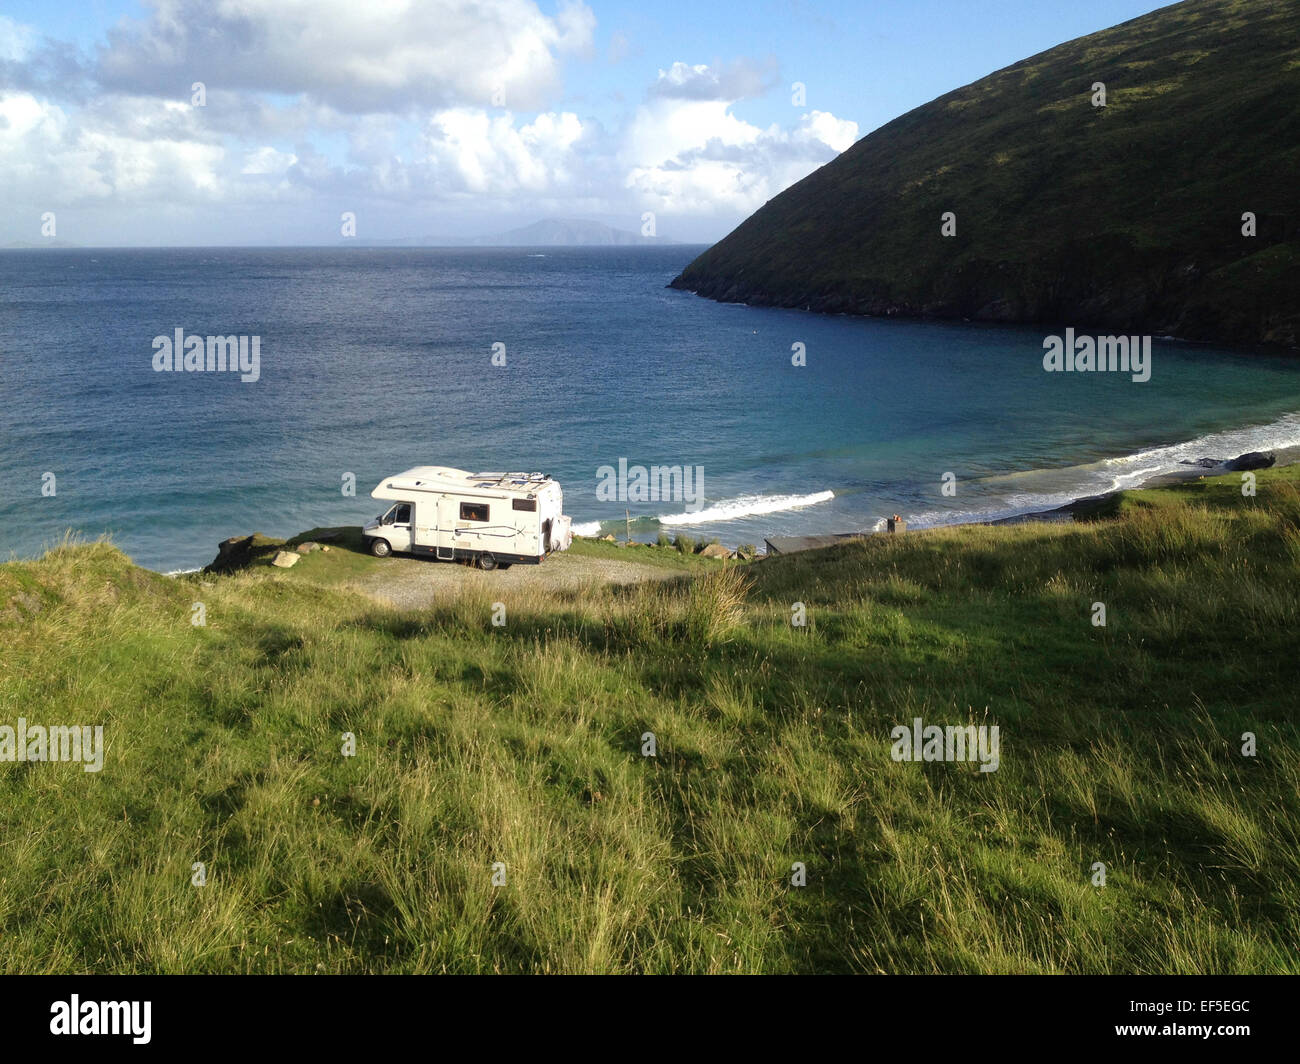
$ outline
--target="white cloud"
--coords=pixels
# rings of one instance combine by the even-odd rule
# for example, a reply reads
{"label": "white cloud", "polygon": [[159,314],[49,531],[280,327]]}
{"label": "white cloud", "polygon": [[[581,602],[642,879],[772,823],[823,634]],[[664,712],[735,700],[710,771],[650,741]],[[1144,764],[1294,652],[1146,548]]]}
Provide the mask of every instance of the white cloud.
{"label": "white cloud", "polygon": [[625,187],[652,209],[680,213],[750,212],[847,148],[858,138],[858,124],[818,110],[802,114],[797,125],[789,130],[773,125],[764,130],[734,115],[735,97],[713,98],[724,90],[728,79],[706,67],[675,63],[668,71],[661,70],[645,104],[639,107],[628,129],[621,155],[626,166]]}
{"label": "white cloud", "polygon": [[813,111],[802,116],[799,127],[791,134],[791,142],[813,145],[826,145],[837,155],[848,149],[857,140],[859,128],[856,122],[838,118],[830,112]]}
{"label": "white cloud", "polygon": [[759,128],[733,113],[734,100],[709,98],[705,88],[722,83],[708,67],[677,63],[660,75],[657,85],[671,84],[670,90],[651,91],[623,130],[612,136],[570,112],[545,112],[523,125],[513,116],[472,108],[445,109],[432,116],[424,144],[427,173],[412,183],[430,197],[472,195],[491,198],[516,210],[545,198],[548,203],[568,197],[591,203],[594,194],[602,210],[638,215],[644,209],[683,214],[734,214],[750,212],[850,146],[858,136],[858,124],[818,110],[800,115],[795,126]]}
{"label": "white cloud", "polygon": [[[610,128],[576,111],[538,103],[558,86],[562,56],[589,48],[595,20],[583,3],[564,3],[549,17],[531,0],[492,0],[484,3],[315,0],[150,0],[149,17],[114,30],[98,56],[98,84],[84,80],[65,93],[66,73],[90,69],[72,47],[35,39],[29,29],[0,16],[0,184],[14,218],[27,219],[46,209],[95,208],[93,224],[111,235],[137,207],[236,241],[283,238],[256,223],[235,233],[223,219],[264,217],[271,206],[305,233],[329,232],[339,204],[383,213],[394,237],[456,230],[473,214],[491,232],[494,216],[599,215],[637,219],[645,209],[660,212],[668,236],[673,215],[697,235],[714,231],[708,219],[735,221],[850,146],[859,134],[856,123],[819,110],[761,127],[736,114],[738,102],[762,94],[777,81],[773,62],[743,59],[721,66],[675,62],[660,70],[638,106]],[[617,33],[609,44],[629,68],[636,51]],[[191,82],[206,83],[207,105],[190,106]],[[450,227],[423,219],[454,206]],[[489,99],[503,84],[507,109]],[[168,239],[176,232],[169,224],[152,238]],[[134,228],[119,237],[134,242],[144,235]]]}
{"label": "white cloud", "polygon": [[193,80],[228,89],[301,94],[342,111],[364,113],[465,104],[489,105],[500,91],[508,107],[529,108],[541,105],[558,90],[560,56],[590,49],[595,17],[582,2],[564,2],[554,16],[545,16],[533,0],[421,0],[409,3],[393,0],[235,0],[150,0],[151,15],[113,30],[99,57],[99,80],[111,89],[171,96],[186,91]]}
{"label": "white cloud", "polygon": [[634,165],[656,165],[668,162],[680,155],[703,147],[712,140],[729,146],[751,144],[761,135],[761,130],[735,116],[731,111],[731,101],[656,98],[638,108],[628,128],[622,150],[623,159]]}
{"label": "white cloud", "polygon": [[425,149],[441,190],[499,195],[510,195],[520,191],[554,194],[570,182],[574,160],[573,149],[583,133],[583,125],[575,114],[546,112],[537,116],[532,122],[517,127],[511,114],[491,115],[481,109],[460,108],[437,113],[431,121]]}
{"label": "white cloud", "polygon": [[36,38],[35,30],[30,26],[19,23],[6,16],[0,14],[0,61],[21,62],[27,57]]}
{"label": "white cloud", "polygon": [[263,146],[245,155],[245,161],[239,173],[246,175],[281,175],[299,160],[296,154],[280,151],[270,146]]}
{"label": "white cloud", "polygon": [[691,65],[677,61],[667,70],[660,70],[656,81],[649,90],[649,96],[681,99],[734,101],[761,95],[775,84],[777,71],[776,63],[771,58],[760,63],[749,59],[740,59],[726,66],[714,67],[705,64]]}
{"label": "white cloud", "polygon": [[217,196],[221,187],[218,171],[225,154],[222,146],[179,134],[176,106],[153,100],[120,101],[116,115],[106,102],[99,111],[71,116],[60,107],[25,93],[0,94],[0,183],[14,202],[61,206],[109,200],[120,203],[165,202]]}

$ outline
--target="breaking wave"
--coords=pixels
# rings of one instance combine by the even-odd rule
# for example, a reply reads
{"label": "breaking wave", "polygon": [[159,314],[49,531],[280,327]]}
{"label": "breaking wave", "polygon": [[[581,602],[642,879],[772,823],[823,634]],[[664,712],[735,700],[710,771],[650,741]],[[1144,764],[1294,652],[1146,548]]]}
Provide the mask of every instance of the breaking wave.
{"label": "breaking wave", "polygon": [[[698,511],[666,515],[633,517],[632,524],[643,529],[648,524],[652,526],[686,526],[709,523],[719,523],[746,517],[799,509],[832,500],[835,496],[833,491],[826,490],[806,495],[771,495],[749,494],[723,500]],[[587,537],[599,536],[605,527],[622,530],[624,519],[611,519],[605,522],[595,521],[576,523],[571,528],[575,535]]]}
{"label": "breaking wave", "polygon": [[827,490],[806,495],[744,495],[722,501],[698,511],[658,517],[662,525],[676,526],[723,522],[751,516],[803,508],[834,499],[834,492]]}
{"label": "breaking wave", "polygon": [[1223,462],[1252,451],[1274,452],[1300,446],[1300,413],[1291,413],[1265,424],[1211,432],[1184,442],[1147,448],[1127,454],[1062,468],[1042,468],[985,477],[971,484],[977,493],[975,508],[912,512],[910,523],[914,528],[1002,519],[1047,511],[1082,498],[1140,487],[1150,479],[1164,475],[1201,473],[1211,476],[1226,472],[1221,466],[1199,464],[1202,460],[1212,459]]}

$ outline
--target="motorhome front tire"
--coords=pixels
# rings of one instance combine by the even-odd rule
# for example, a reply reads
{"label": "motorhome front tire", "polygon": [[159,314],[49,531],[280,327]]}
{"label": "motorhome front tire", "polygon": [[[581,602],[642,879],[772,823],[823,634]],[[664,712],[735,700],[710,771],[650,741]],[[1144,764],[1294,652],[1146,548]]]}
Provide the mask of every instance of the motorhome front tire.
{"label": "motorhome front tire", "polygon": [[392,553],[390,544],[385,540],[381,538],[372,538],[370,541],[370,552],[377,557],[387,557]]}

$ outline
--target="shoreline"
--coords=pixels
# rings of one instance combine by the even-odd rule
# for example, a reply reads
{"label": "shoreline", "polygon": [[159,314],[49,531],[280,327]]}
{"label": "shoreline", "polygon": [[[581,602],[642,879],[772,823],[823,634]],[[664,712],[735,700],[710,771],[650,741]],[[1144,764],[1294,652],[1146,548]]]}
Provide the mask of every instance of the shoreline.
{"label": "shoreline", "polygon": [[[1240,471],[1228,467],[1240,461],[1245,455],[1223,460],[1212,466],[1189,465],[1152,476],[1131,487],[1118,488],[1095,495],[1081,496],[1061,505],[1000,518],[963,520],[911,529],[916,532],[940,528],[1074,522],[1077,514],[1084,512],[1113,497],[1127,492],[1173,486],[1201,479],[1226,475]],[[770,539],[809,540],[844,540],[889,534],[884,528],[835,533],[810,533],[762,537],[764,547]],[[1257,453],[1273,456],[1274,462],[1270,465],[1256,468],[1277,468],[1300,463],[1300,444]],[[204,572],[205,566],[161,572],[166,576],[174,578]],[[574,537],[596,542],[604,541],[603,535],[583,535]],[[760,548],[757,557],[770,556],[768,551]]]}
{"label": "shoreline", "polygon": [[[1226,459],[1213,466],[1188,465],[1184,468],[1157,474],[1129,488],[1119,488],[1096,495],[1080,497],[1062,505],[1045,510],[988,521],[955,522],[951,525],[932,527],[952,527],[959,524],[998,525],[1073,520],[1077,513],[1124,492],[1146,490],[1172,486],[1210,477],[1222,476],[1250,470],[1227,468],[1247,456],[1242,455],[1232,459]],[[1260,453],[1272,456],[1275,460],[1269,465],[1254,468],[1279,468],[1300,462],[1300,446],[1291,446]]]}
{"label": "shoreline", "polygon": [[[1249,452],[1208,466],[1192,464],[1152,476],[1131,487],[1118,488],[1095,495],[1082,496],[1058,506],[1000,518],[978,520],[962,520],[916,528],[911,531],[920,532],[943,528],[1074,522],[1078,514],[1087,511],[1109,499],[1127,492],[1169,487],[1202,479],[1261,469],[1274,469],[1300,463],[1300,444],[1261,452]],[[765,544],[772,539],[840,541],[889,534],[884,528],[842,533],[820,533],[785,536],[765,537]],[[1255,455],[1271,456],[1274,460],[1268,465],[1248,466],[1244,468],[1230,468],[1249,456]],[[828,543],[810,544],[794,550],[813,549]],[[762,556],[769,556],[770,552],[763,552]]]}

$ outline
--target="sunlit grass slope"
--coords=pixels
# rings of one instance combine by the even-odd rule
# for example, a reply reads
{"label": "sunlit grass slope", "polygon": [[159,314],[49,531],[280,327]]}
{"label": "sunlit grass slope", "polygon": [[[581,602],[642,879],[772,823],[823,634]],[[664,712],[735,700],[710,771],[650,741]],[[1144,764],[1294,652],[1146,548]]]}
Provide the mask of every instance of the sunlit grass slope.
{"label": "sunlit grass slope", "polygon": [[[306,556],[294,569],[170,579],[139,569],[108,544],[60,546],[38,561],[0,565],[0,723],[104,724],[108,754],[99,774],[72,764],[0,764],[0,971],[123,972],[1116,972],[1295,971],[1300,914],[1300,731],[1297,727],[1295,623],[1300,611],[1300,496],[1294,471],[1260,472],[1257,497],[1242,497],[1239,477],[1123,496],[1092,524],[964,528],[887,537],[752,564],[689,568],[677,581],[556,597],[467,593],[422,613],[388,611],[347,586],[374,561],[341,549]],[[998,724],[1001,767],[892,761],[890,730],[917,717],[934,724]],[[807,866],[807,886],[790,885],[794,862]],[[1243,732],[1256,735],[1257,756],[1242,756]],[[1106,604],[1107,626],[1092,624],[1095,602]],[[656,757],[642,756],[644,733],[655,734]],[[807,626],[791,626],[797,602],[807,609]],[[355,735],[356,756],[343,757],[344,732]]]}

